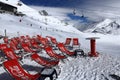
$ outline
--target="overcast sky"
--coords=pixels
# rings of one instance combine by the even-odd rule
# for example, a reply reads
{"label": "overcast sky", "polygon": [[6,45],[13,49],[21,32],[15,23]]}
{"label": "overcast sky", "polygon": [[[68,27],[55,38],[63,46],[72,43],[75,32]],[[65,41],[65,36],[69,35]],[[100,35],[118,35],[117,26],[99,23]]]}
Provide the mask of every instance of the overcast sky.
{"label": "overcast sky", "polygon": [[93,12],[92,13],[94,12],[96,15],[96,12],[100,14],[100,13],[104,12],[102,13],[106,13],[113,14],[111,13],[118,14],[119,16],[120,12],[120,0],[22,0],[25,4],[34,5],[44,6],[51,7],[51,6],[54,7],[63,7],[72,8],[74,9],[75,7],[77,11],[81,11],[81,10],[85,12],[85,13],[89,13]]}
{"label": "overcast sky", "polygon": [[38,5],[47,6],[51,6],[66,7],[72,7],[87,6],[99,6],[114,7],[120,7],[120,0],[22,0],[24,3],[32,5]]}

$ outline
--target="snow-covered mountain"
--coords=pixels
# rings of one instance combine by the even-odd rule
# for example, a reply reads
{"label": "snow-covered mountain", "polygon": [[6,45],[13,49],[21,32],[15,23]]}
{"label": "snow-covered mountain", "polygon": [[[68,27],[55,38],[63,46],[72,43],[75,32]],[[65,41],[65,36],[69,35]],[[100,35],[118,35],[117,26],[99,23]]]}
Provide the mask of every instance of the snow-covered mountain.
{"label": "snow-covered mountain", "polygon": [[95,27],[92,28],[87,30],[86,32],[98,33],[105,34],[114,34],[119,35],[120,33],[120,26],[116,21],[109,19],[105,19],[105,20],[93,26]]}
{"label": "snow-covered mountain", "polygon": [[[27,16],[27,18],[31,18],[31,20],[33,20],[38,23],[36,24],[40,26],[41,25],[41,26],[45,25],[44,26],[50,27],[49,28],[53,27],[51,28],[57,29],[61,29],[62,31],[75,32],[81,33],[79,32],[81,31],[79,31],[71,26],[72,25],[67,24],[64,22],[52,16],[45,16],[40,14],[40,12],[27,6],[20,1],[18,0],[13,0],[15,1],[11,0],[0,0],[0,1],[11,5],[17,7],[18,12],[21,12]],[[22,4],[21,6],[17,5],[19,2]],[[23,18],[20,18],[24,20],[24,16]],[[62,28],[63,26],[65,28]],[[59,28],[60,26],[61,28]],[[42,25],[41,24],[44,24]]]}

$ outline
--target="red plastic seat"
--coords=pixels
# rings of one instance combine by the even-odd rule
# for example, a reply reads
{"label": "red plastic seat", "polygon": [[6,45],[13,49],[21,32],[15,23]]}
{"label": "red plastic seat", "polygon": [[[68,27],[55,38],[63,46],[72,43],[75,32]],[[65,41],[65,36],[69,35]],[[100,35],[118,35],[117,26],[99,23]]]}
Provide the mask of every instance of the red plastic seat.
{"label": "red plastic seat", "polygon": [[66,56],[58,54],[56,52],[55,53],[51,47],[49,47],[45,48],[46,51],[49,56],[57,59],[65,59],[66,57]]}
{"label": "red plastic seat", "polygon": [[40,56],[36,53],[35,53],[31,55],[32,60],[36,61],[38,64],[48,67],[56,66],[59,62],[58,60],[52,60],[48,59],[48,60],[43,57]]}
{"label": "red plastic seat", "polygon": [[30,74],[22,68],[22,67],[16,59],[12,59],[14,60],[9,60],[3,63],[4,67],[6,70],[7,71],[9,72],[12,77],[16,80],[37,80],[41,75],[40,74],[36,74],[34,75]]}
{"label": "red plastic seat", "polygon": [[6,55],[8,59],[18,59],[22,57],[17,56],[11,48],[7,48],[3,50],[4,54]]}
{"label": "red plastic seat", "polygon": [[74,52],[70,52],[64,45],[63,43],[58,43],[57,46],[60,50],[61,52],[65,53],[70,56],[74,55],[75,53]]}

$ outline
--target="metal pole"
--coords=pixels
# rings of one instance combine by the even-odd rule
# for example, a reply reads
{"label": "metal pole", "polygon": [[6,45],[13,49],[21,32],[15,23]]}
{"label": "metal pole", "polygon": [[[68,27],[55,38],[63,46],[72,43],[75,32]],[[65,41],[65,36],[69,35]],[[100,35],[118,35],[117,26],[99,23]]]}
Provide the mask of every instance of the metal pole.
{"label": "metal pole", "polygon": [[90,47],[91,51],[89,52],[89,56],[94,57],[98,57],[98,54],[100,54],[96,52],[96,39],[99,39],[99,37],[89,37],[91,38],[87,38],[85,39],[90,40]]}
{"label": "metal pole", "polygon": [[7,37],[6,29],[4,30],[5,34],[5,37]]}
{"label": "metal pole", "polygon": [[97,56],[96,49],[96,43],[95,39],[91,39],[90,42],[91,47],[91,51],[90,56]]}

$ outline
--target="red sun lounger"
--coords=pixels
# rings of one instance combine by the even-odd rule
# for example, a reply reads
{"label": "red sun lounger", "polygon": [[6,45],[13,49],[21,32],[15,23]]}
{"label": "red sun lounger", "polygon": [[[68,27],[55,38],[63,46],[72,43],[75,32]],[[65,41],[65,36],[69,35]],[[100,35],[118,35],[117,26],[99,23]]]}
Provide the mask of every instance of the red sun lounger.
{"label": "red sun lounger", "polygon": [[53,38],[52,36],[51,41],[53,44],[57,44],[57,42],[56,38]]}
{"label": "red sun lounger", "polygon": [[37,63],[41,65],[46,67],[50,67],[58,65],[59,61],[57,60],[49,60],[51,59],[48,60],[43,57],[40,56],[36,53],[35,53],[31,55],[32,60],[36,61]]}
{"label": "red sun lounger", "polygon": [[73,40],[72,47],[75,48],[79,49],[80,48],[80,44],[78,38],[73,38]]}
{"label": "red sun lounger", "polygon": [[72,39],[70,38],[66,38],[66,40],[64,44],[66,46],[70,46],[70,44]]}
{"label": "red sun lounger", "polygon": [[8,37],[4,37],[4,39],[3,37],[4,43],[8,43],[9,42]]}
{"label": "red sun lounger", "polygon": [[56,52],[55,53],[51,47],[49,47],[45,48],[46,51],[49,56],[57,59],[65,59],[66,57],[66,56],[58,54]]}
{"label": "red sun lounger", "polygon": [[45,47],[39,46],[37,42],[32,42],[31,44],[32,46],[30,47],[32,47],[39,50],[40,52],[41,50],[42,49]]}
{"label": "red sun lounger", "polygon": [[22,49],[23,47],[24,51],[32,53],[37,51],[32,50],[28,45],[29,44],[23,43],[22,44]]}
{"label": "red sun lounger", "polygon": [[6,55],[8,59],[18,59],[22,57],[17,56],[11,48],[7,48],[3,50],[4,54]]}
{"label": "red sun lounger", "polygon": [[70,56],[75,55],[75,53],[74,52],[70,52],[64,45],[63,43],[58,43],[57,46],[59,48],[61,52],[65,53]]}
{"label": "red sun lounger", "polygon": [[13,41],[10,41],[9,46],[14,50],[18,50],[20,49],[16,46],[18,45],[15,45]]}
{"label": "red sun lounger", "polygon": [[15,80],[37,80],[41,75],[40,74],[36,74],[34,75],[30,74],[22,68],[22,67],[16,59],[12,59],[14,60],[9,60],[3,63],[4,68],[8,71]]}
{"label": "red sun lounger", "polygon": [[3,43],[5,44],[0,44],[0,50],[2,50],[8,48],[7,44]]}

